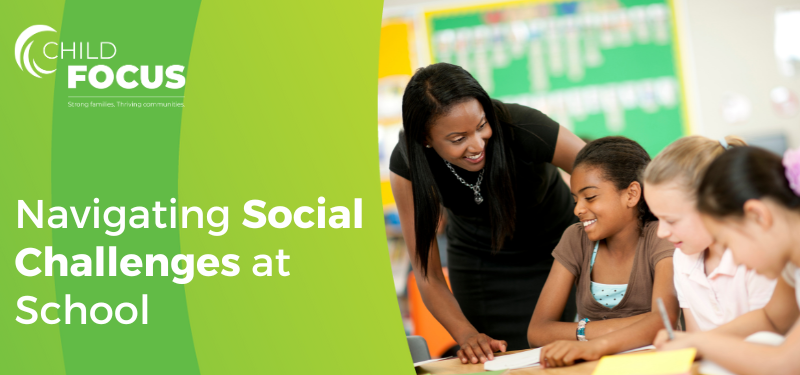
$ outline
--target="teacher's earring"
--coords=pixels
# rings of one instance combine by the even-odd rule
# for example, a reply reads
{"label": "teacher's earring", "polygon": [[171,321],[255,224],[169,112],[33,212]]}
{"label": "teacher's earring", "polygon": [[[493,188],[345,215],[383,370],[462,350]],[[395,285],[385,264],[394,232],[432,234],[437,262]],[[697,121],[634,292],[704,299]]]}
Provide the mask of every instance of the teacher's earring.
{"label": "teacher's earring", "polygon": [[431,148],[431,145],[425,145],[426,148]]}

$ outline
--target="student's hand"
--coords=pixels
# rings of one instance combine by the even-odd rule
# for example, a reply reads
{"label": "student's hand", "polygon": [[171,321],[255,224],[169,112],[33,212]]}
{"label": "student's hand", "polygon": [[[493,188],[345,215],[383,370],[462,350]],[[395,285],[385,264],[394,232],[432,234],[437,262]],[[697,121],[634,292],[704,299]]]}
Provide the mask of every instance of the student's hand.
{"label": "student's hand", "polygon": [[[653,344],[655,346],[659,349],[665,344],[669,341],[668,336],[666,329],[661,329],[657,334]],[[676,340],[683,338],[685,338],[688,334],[684,332],[678,331],[674,331],[674,333]]]}
{"label": "student's hand", "polygon": [[578,360],[584,360],[588,361],[597,360],[604,354],[602,350],[596,341],[575,341],[559,340],[543,347],[540,354],[540,364],[544,367],[559,367],[572,365]]}
{"label": "student's hand", "polygon": [[[697,332],[699,333],[677,335],[675,340],[668,341],[666,340],[660,345],[656,345],[658,350],[665,351],[675,350],[693,347],[696,347],[695,342],[702,339],[704,332]],[[698,351],[698,355],[700,354]]]}
{"label": "student's hand", "polygon": [[507,347],[506,341],[502,340],[496,340],[483,333],[475,333],[466,337],[463,341],[459,343],[460,347],[457,354],[463,364],[471,363],[475,364],[479,363],[484,363],[489,360],[494,360],[493,352],[505,352]]}

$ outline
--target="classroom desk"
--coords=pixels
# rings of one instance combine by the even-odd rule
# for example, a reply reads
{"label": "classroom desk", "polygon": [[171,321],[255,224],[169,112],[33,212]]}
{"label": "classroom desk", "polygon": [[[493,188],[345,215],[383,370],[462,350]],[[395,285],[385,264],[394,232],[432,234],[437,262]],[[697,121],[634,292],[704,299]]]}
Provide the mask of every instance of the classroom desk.
{"label": "classroom desk", "polygon": [[[458,358],[454,358],[447,360],[433,362],[416,368],[416,374],[423,374],[446,375],[453,374],[464,374],[479,373],[484,371],[483,364],[462,364]],[[590,362],[584,362],[576,365],[558,368],[551,368],[545,369],[540,366],[505,371],[502,375],[591,375],[599,361],[592,361]],[[698,375],[699,362],[695,362],[692,368],[691,375]],[[505,354],[521,352],[521,351],[513,351]]]}

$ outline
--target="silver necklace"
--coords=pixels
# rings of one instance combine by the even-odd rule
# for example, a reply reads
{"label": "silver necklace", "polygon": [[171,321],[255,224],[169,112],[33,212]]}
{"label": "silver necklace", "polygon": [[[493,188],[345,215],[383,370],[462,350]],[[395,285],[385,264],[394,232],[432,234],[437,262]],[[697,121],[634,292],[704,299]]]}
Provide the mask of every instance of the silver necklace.
{"label": "silver necklace", "polygon": [[460,182],[469,188],[474,191],[474,199],[477,205],[482,204],[483,199],[480,193],[480,184],[481,184],[485,169],[481,170],[476,183],[474,184],[469,184],[461,177],[457,173],[452,166],[448,161],[444,160],[444,161],[449,169],[457,178]]}

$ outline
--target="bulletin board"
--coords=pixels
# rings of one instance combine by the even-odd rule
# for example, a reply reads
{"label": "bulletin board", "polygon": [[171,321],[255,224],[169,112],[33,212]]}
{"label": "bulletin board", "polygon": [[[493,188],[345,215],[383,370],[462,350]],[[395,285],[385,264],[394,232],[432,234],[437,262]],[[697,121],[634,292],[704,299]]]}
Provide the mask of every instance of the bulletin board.
{"label": "bulletin board", "polygon": [[402,128],[402,98],[405,88],[413,73],[413,69],[417,67],[417,49],[414,40],[414,20],[412,16],[397,16],[384,18],[381,25],[378,70],[378,124],[379,162],[381,174],[381,183],[382,201],[385,207],[393,207],[394,202],[389,181],[389,165],[391,154],[398,141],[399,132]]}
{"label": "bulletin board", "polygon": [[673,8],[668,0],[593,0],[561,2],[529,0],[427,11],[425,17],[432,62],[448,62],[464,67],[481,83],[490,96],[505,102],[520,103],[540,110],[582,137],[592,139],[610,135],[622,135],[636,140],[653,156],[674,140],[688,133],[685,112],[686,105],[681,82]]}

